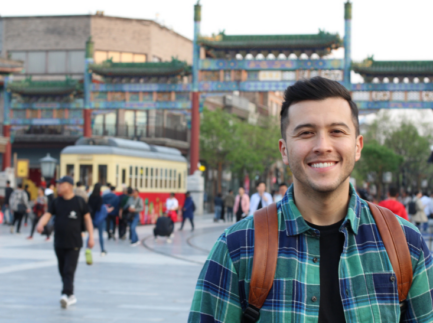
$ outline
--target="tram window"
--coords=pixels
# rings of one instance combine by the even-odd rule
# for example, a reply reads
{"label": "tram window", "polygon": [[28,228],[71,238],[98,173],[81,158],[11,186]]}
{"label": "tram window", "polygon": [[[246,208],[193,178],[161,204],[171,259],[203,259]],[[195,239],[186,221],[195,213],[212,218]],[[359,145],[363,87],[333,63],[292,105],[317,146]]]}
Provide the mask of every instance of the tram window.
{"label": "tram window", "polygon": [[102,185],[106,185],[107,183],[107,165],[98,165],[98,183]]}
{"label": "tram window", "polygon": [[169,170],[165,169],[164,185],[164,188],[168,188],[168,178],[167,180],[168,175],[168,171]]}
{"label": "tram window", "polygon": [[146,167],[145,172],[145,187],[148,188],[148,175],[149,175],[148,171],[149,171],[148,167]]}
{"label": "tram window", "polygon": [[142,166],[140,169],[140,187],[143,188],[143,181],[144,173],[144,169]]}
{"label": "tram window", "polygon": [[74,166],[73,164],[69,164],[67,165],[66,166],[66,175],[71,177],[74,178]]}
{"label": "tram window", "polygon": [[179,173],[178,176],[178,189],[181,189],[181,181],[182,177],[181,179],[181,173]]}
{"label": "tram window", "polygon": [[172,177],[173,173],[172,175],[172,169],[170,169],[169,172],[169,185],[168,183],[169,188],[172,188]]}
{"label": "tram window", "polygon": [[153,182],[154,170],[152,167],[150,170],[150,188],[153,188]]}
{"label": "tram window", "polygon": [[172,171],[174,172],[173,177],[173,186],[171,187],[176,188],[177,186],[177,179],[176,181],[177,177],[177,172],[176,170]]}
{"label": "tram window", "polygon": [[163,188],[163,170],[161,167],[160,172],[160,188]]}
{"label": "tram window", "polygon": [[186,171],[184,171],[183,182],[183,189],[186,189],[186,181],[185,183],[186,179]]}
{"label": "tram window", "polygon": [[129,187],[132,187],[132,183],[133,183],[132,179],[133,175],[133,166],[130,166],[129,175]]}
{"label": "tram window", "polygon": [[138,188],[138,180],[139,176],[138,172],[138,168],[136,165],[135,170],[135,186],[133,187]]}
{"label": "tram window", "polygon": [[116,165],[116,184],[115,184],[117,188],[119,185],[119,165]]}
{"label": "tram window", "polygon": [[155,168],[155,188],[158,188],[158,173],[159,169],[157,168]]}
{"label": "tram window", "polygon": [[122,169],[122,184],[126,184],[126,169]]}
{"label": "tram window", "polygon": [[92,186],[93,184],[92,178],[93,174],[93,166],[91,165],[80,165],[79,179],[81,183],[82,183],[86,186]]}

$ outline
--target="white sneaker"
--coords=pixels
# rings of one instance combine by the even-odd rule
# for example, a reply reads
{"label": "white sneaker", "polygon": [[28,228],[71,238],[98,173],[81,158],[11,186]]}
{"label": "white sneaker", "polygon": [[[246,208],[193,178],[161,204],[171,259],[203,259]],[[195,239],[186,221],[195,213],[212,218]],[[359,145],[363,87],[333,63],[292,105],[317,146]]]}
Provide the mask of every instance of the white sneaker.
{"label": "white sneaker", "polygon": [[129,244],[132,246],[130,247],[135,247],[139,245],[140,245],[140,241],[135,242],[137,243],[133,243]]}
{"label": "white sneaker", "polygon": [[63,294],[60,299],[60,303],[62,308],[67,308],[68,306],[69,300],[67,295]]}
{"label": "white sneaker", "polygon": [[172,243],[172,239],[170,238],[169,237],[166,241],[168,242],[166,243],[170,243],[168,244]]}
{"label": "white sneaker", "polygon": [[107,256],[105,255],[108,254],[104,251],[102,252],[101,253],[101,257]]}
{"label": "white sneaker", "polygon": [[78,302],[77,301],[77,300],[75,296],[74,295],[70,295],[68,299],[68,306],[72,305]]}

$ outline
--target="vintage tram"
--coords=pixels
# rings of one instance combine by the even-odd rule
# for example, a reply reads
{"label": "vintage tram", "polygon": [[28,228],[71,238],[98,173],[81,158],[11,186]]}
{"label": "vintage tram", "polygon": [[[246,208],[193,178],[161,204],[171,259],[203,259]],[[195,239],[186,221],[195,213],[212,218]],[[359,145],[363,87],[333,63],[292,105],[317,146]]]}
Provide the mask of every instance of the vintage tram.
{"label": "vintage tram", "polygon": [[141,215],[142,224],[155,223],[156,219],[165,212],[165,202],[171,192],[175,193],[180,206],[184,204],[186,189],[187,161],[181,154],[179,150],[160,146],[150,145],[143,142],[109,137],[102,138],[82,138],[77,141],[74,146],[68,146],[62,150],[60,161],[60,172],[61,176],[67,175],[72,177],[75,182],[79,181],[84,185],[91,188],[96,183],[100,183],[103,187],[109,185],[116,187],[116,193],[120,194],[125,187],[137,188],[146,208]]}

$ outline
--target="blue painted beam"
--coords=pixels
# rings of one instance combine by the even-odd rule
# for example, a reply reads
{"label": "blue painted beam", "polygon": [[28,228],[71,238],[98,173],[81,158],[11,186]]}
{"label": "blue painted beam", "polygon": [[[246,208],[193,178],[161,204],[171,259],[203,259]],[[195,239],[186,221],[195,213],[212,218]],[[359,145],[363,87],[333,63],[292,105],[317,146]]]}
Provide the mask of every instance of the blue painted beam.
{"label": "blue painted beam", "polygon": [[184,109],[191,109],[191,101],[164,101],[132,102],[110,102],[105,101],[101,102],[90,102],[90,109],[130,109],[145,110],[160,109],[158,110],[165,109],[171,110]]}
{"label": "blue painted beam", "polygon": [[58,119],[54,118],[42,118],[40,119],[10,119],[10,124],[13,125],[83,125],[83,119],[81,118]]}
{"label": "blue painted beam", "polygon": [[433,102],[422,102],[416,101],[412,102],[392,101],[355,101],[355,102],[360,110],[367,109],[433,109]]}
{"label": "blue painted beam", "polygon": [[120,84],[91,84],[91,92],[190,92],[192,88],[191,84],[170,84],[152,83],[134,84],[136,83]]}
{"label": "blue painted beam", "polygon": [[83,109],[84,107],[84,101],[82,100],[76,100],[75,102],[69,103],[58,103],[54,102],[40,103],[18,103],[14,102],[9,105],[13,109]]}
{"label": "blue painted beam", "polygon": [[351,84],[351,91],[433,91],[433,83],[361,83],[357,84]]}
{"label": "blue painted beam", "polygon": [[338,59],[309,59],[281,60],[277,59],[273,60],[268,60],[266,59],[260,60],[255,59],[253,60],[246,59],[240,60],[208,59],[204,59],[199,61],[199,70],[206,71],[233,70],[260,71],[265,70],[292,71],[299,70],[342,70],[344,67],[344,60]]}

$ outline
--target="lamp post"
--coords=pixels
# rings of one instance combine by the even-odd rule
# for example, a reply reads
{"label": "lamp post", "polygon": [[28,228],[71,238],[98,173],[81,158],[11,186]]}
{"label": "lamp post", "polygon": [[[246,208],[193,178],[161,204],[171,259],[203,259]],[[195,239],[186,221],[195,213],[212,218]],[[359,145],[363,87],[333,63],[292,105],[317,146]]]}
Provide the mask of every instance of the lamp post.
{"label": "lamp post", "polygon": [[42,176],[46,179],[48,187],[50,182],[54,176],[55,169],[56,167],[57,161],[56,159],[51,157],[49,153],[48,153],[46,157],[40,159]]}

